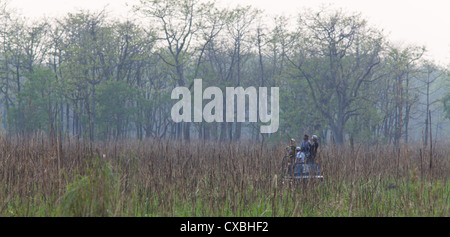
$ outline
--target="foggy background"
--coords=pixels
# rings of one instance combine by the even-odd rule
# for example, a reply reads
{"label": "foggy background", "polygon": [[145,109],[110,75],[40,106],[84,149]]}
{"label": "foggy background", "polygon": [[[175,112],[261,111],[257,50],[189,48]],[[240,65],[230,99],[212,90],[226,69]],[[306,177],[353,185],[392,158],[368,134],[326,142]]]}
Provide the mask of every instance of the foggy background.
{"label": "foggy background", "polygon": [[[330,5],[336,8],[342,8],[350,11],[361,12],[370,23],[384,29],[388,34],[390,39],[400,44],[406,44],[413,43],[427,46],[427,56],[446,66],[450,60],[450,33],[448,29],[450,25],[450,2],[445,0],[380,0],[376,1],[366,0],[279,0],[275,1],[261,0],[223,0],[217,2],[220,6],[229,7],[240,5],[251,5],[260,9],[271,15],[283,14],[292,16],[296,16],[299,10],[306,8],[316,9],[323,5]],[[124,18],[134,16],[129,12],[134,4],[140,3],[138,0],[80,0],[76,1],[66,0],[10,0],[10,6],[19,10],[27,17],[39,18],[44,16],[51,17],[63,16],[67,13],[82,9],[87,9],[98,11],[106,8],[111,15]]]}
{"label": "foggy background", "polygon": [[[279,86],[284,92],[280,99],[282,109],[279,132],[264,139],[285,140],[289,137],[299,137],[305,133],[319,135],[323,142],[345,142],[352,140],[370,143],[428,140],[430,129],[428,111],[432,114],[431,128],[433,139],[448,140],[450,128],[443,103],[449,91],[448,67],[450,60],[450,2],[444,0],[416,1],[362,1],[352,0],[330,1],[283,1],[217,1],[214,7],[228,9],[230,16],[213,19],[195,33],[187,33],[190,45],[180,49],[182,57],[169,52],[181,45],[168,45],[158,17],[142,9],[153,8],[149,0],[143,4],[138,1],[106,1],[13,0],[0,2],[4,5],[2,15],[2,55],[2,126],[6,133],[33,133],[40,132],[100,140],[138,138],[157,138],[225,140],[263,139],[256,124],[175,124],[170,121],[170,108],[176,101],[170,101],[170,91],[176,86],[189,86],[195,76],[209,82],[209,86]],[[328,40],[315,41],[321,23],[337,24],[335,28],[346,32],[348,21],[355,24],[354,36],[343,37],[350,42],[347,53],[341,58],[325,54]],[[354,93],[337,89],[341,84],[333,82],[336,77],[350,82],[347,88],[359,90]],[[208,35],[208,26],[223,24],[215,36]],[[341,103],[340,92],[355,98]],[[184,23],[175,13],[174,28]],[[321,9],[325,9],[323,18],[312,19]],[[313,90],[322,94],[313,100]],[[285,16],[286,24],[282,24],[278,16]],[[336,60],[335,64],[327,65],[327,59]],[[360,47],[359,42],[367,44],[369,48]],[[306,20],[298,23],[298,16]],[[337,111],[340,104],[344,111]],[[196,6],[207,1],[199,1]],[[359,54],[365,49],[367,54]],[[264,11],[256,13],[257,8]]]}

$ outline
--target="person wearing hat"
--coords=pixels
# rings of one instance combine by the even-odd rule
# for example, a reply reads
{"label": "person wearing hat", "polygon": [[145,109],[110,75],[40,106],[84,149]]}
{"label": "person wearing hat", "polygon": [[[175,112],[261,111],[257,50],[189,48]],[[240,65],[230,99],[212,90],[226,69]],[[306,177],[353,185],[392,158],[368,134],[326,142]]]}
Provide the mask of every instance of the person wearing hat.
{"label": "person wearing hat", "polygon": [[290,141],[290,146],[287,147],[287,148],[289,151],[289,157],[292,159],[290,160],[294,160],[296,153],[296,143],[295,139],[292,138]]}
{"label": "person wearing hat", "polygon": [[290,141],[290,145],[286,147],[286,151],[287,150],[289,154],[288,169],[289,175],[291,175],[293,170],[294,170],[295,166],[296,148],[296,143],[295,139],[291,138]]}

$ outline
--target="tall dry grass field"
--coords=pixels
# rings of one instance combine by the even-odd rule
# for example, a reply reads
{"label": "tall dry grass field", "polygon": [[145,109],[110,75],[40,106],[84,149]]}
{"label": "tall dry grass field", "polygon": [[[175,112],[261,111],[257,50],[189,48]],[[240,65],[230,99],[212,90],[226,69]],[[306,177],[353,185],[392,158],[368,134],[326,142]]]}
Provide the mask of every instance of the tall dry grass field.
{"label": "tall dry grass field", "polygon": [[[67,139],[63,142],[53,142],[43,137],[1,137],[0,142],[0,216],[450,216],[450,147],[442,145],[434,145],[433,152],[416,145],[404,145],[398,150],[392,147],[380,146],[367,147],[363,145],[353,148],[321,147],[318,162],[324,175],[324,182],[305,182],[297,184],[284,183],[280,180],[285,146],[247,143],[219,143],[197,142],[186,143],[166,140],[128,141],[109,143],[96,142],[92,145]],[[433,160],[430,169],[430,156]]]}

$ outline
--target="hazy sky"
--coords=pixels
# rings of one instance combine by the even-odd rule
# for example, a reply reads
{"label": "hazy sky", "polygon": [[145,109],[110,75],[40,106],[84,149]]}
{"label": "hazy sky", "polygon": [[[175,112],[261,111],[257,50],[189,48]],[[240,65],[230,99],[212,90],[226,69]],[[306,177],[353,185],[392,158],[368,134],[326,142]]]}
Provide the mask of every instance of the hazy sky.
{"label": "hazy sky", "polygon": [[[301,9],[306,8],[317,8],[323,4],[332,4],[333,7],[345,9],[349,11],[357,11],[362,13],[364,17],[368,19],[370,24],[383,28],[392,41],[405,44],[411,43],[426,46],[428,50],[428,57],[432,58],[442,65],[450,65],[450,0],[217,0],[223,5],[233,6],[237,4],[246,5],[252,5],[264,10],[270,14],[279,14],[283,13],[293,15]],[[95,10],[102,9],[106,4],[109,12],[122,16],[126,16],[129,7],[139,0],[9,0],[10,6],[19,10],[24,14],[30,17],[51,16],[60,16],[70,11],[81,9],[90,9]],[[130,6],[126,7],[126,2]]]}

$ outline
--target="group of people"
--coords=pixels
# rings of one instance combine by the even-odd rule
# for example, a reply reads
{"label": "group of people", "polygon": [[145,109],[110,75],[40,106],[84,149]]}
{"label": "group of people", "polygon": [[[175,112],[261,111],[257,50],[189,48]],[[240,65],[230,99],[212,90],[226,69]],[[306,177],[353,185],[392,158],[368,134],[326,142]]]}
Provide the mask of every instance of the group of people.
{"label": "group of people", "polygon": [[320,175],[319,167],[316,163],[316,158],[318,150],[319,145],[318,140],[318,136],[314,135],[312,137],[312,143],[309,139],[309,137],[306,133],[303,137],[303,141],[301,143],[297,148],[295,139],[291,139],[290,144],[291,145],[286,148],[289,149],[289,156],[290,157],[289,164],[289,174],[291,175],[293,170],[295,175],[310,175],[314,171],[316,175]]}

